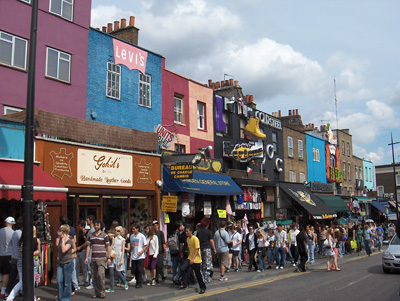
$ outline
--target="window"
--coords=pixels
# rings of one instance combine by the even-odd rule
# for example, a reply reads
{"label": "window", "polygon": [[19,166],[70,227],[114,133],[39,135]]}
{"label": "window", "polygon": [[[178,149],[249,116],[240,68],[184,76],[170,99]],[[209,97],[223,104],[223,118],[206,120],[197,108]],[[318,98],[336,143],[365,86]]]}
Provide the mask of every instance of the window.
{"label": "window", "polygon": [[184,153],[186,152],[185,149],[185,145],[179,144],[175,144],[175,151],[180,153]]}
{"label": "window", "polygon": [[246,137],[246,135],[244,131],[246,126],[246,120],[242,118],[240,118],[240,137],[241,139],[245,139]]}
{"label": "window", "polygon": [[303,156],[303,142],[302,140],[298,140],[298,146],[299,158],[301,158],[302,160]]}
{"label": "window", "polygon": [[396,174],[396,186],[400,186],[400,174]]}
{"label": "window", "polygon": [[368,181],[368,169],[369,168],[365,167],[365,181]]}
{"label": "window", "polygon": [[47,48],[47,59],[46,72],[46,76],[60,80],[66,82],[70,82],[71,55],[67,53],[56,50],[51,48]]}
{"label": "window", "polygon": [[201,102],[197,102],[197,113],[198,129],[200,129],[204,130],[205,128],[205,104]]}
{"label": "window", "polygon": [[362,173],[363,170],[361,166],[358,168],[359,172],[359,179],[362,180],[363,178],[363,171]]}
{"label": "window", "polygon": [[26,70],[27,43],[27,40],[21,38],[4,32],[0,30],[0,63],[13,67],[24,70]]}
{"label": "window", "polygon": [[296,182],[296,175],[294,171],[289,171],[289,181],[292,182]]}
{"label": "window", "polygon": [[174,121],[178,123],[183,123],[183,98],[180,96],[175,95],[174,98]]}
{"label": "window", "polygon": [[369,167],[369,181],[372,182],[373,182],[372,171],[371,167],[370,169]]}
{"label": "window", "polygon": [[107,97],[116,98],[116,99],[120,99],[121,82],[121,67],[111,62],[107,62]]}
{"label": "window", "polygon": [[347,156],[350,156],[350,144],[351,143],[347,142]]}
{"label": "window", "polygon": [[8,106],[4,106],[4,115],[9,114],[11,114],[22,111],[22,109],[14,107]]}
{"label": "window", "polygon": [[330,155],[330,166],[332,167],[336,167],[337,166],[336,163],[336,157],[334,155]]}
{"label": "window", "polygon": [[349,187],[349,195],[352,195],[352,187]]}
{"label": "window", "polygon": [[319,149],[315,148],[313,148],[313,161],[318,162],[320,162],[320,156]]}
{"label": "window", "polygon": [[25,2],[29,4],[31,3],[31,0],[21,0],[19,1]]}
{"label": "window", "polygon": [[71,21],[73,20],[73,0],[51,0],[50,3],[50,12],[51,12],[62,17],[63,18],[68,20]]}
{"label": "window", "polygon": [[143,74],[139,72],[139,105],[140,105],[151,108],[151,76]]}
{"label": "window", "polygon": [[343,139],[342,142],[342,154],[345,155],[345,143]]}
{"label": "window", "polygon": [[305,173],[300,172],[300,183],[305,183],[306,181],[306,177]]}
{"label": "window", "polygon": [[377,186],[377,195],[383,197],[384,191],[384,186]]}
{"label": "window", "polygon": [[358,179],[358,168],[359,167],[355,166],[355,179]]}
{"label": "window", "polygon": [[343,162],[343,177],[344,181],[346,178],[346,164],[347,163]]}
{"label": "window", "polygon": [[[230,125],[229,118],[229,113],[227,112],[223,112],[222,115],[223,120],[226,126],[226,130],[225,130],[224,134],[228,134],[229,132],[229,123]],[[242,130],[241,128],[240,133],[241,138],[245,138],[244,137],[244,134]],[[244,130],[244,127],[243,128]],[[243,137],[242,136],[243,134]]]}
{"label": "window", "polygon": [[351,165],[352,164],[348,163],[348,169],[347,167],[348,173],[348,179],[350,182],[351,178]]}
{"label": "window", "polygon": [[293,157],[293,138],[289,136],[288,137],[288,155],[289,157]]}
{"label": "window", "polygon": [[272,144],[274,148],[274,152],[278,152],[277,143],[277,137],[278,137],[276,132],[272,132]]}

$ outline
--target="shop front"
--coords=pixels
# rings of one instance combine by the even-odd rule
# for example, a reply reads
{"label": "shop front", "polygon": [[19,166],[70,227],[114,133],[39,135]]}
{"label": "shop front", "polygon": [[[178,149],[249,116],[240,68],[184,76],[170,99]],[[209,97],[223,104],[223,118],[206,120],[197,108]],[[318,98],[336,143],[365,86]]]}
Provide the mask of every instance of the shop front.
{"label": "shop front", "polygon": [[286,215],[286,219],[290,219],[300,224],[314,224],[316,221],[327,220],[337,217],[336,212],[328,206],[307,188],[303,184],[293,183],[279,183],[279,194],[278,209],[284,209],[276,212],[284,212]]}
{"label": "shop front", "polygon": [[210,218],[212,222],[211,229],[217,227],[219,218],[225,218],[229,215],[232,215],[232,210],[231,203],[233,199],[243,193],[242,189],[227,175],[221,174],[197,172],[193,172],[192,178],[184,179],[171,179],[171,171],[170,167],[163,167],[163,179],[164,183],[163,190],[163,194],[171,196],[177,196],[177,208],[176,212],[166,212],[169,222],[168,233],[174,230],[173,222],[182,221],[196,225],[204,217]]}

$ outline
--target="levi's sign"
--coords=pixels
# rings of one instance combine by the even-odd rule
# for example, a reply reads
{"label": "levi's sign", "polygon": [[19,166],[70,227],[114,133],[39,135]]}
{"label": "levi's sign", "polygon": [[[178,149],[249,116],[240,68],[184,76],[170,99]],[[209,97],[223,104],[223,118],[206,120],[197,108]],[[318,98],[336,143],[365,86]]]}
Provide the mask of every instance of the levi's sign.
{"label": "levi's sign", "polygon": [[123,42],[116,39],[113,39],[114,58],[115,64],[120,64],[124,65],[130,69],[130,70],[134,69],[138,70],[142,73],[145,74],[147,58],[147,52],[143,50]]}

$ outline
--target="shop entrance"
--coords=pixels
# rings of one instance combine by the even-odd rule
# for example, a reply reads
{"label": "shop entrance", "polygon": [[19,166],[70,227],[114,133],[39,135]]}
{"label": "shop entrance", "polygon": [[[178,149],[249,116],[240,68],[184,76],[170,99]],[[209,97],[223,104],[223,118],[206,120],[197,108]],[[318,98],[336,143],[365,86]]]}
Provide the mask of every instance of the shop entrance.
{"label": "shop entrance", "polygon": [[95,219],[101,219],[100,210],[100,205],[79,205],[79,217],[78,221],[83,220],[86,222],[86,218],[90,215],[96,216],[95,217]]}

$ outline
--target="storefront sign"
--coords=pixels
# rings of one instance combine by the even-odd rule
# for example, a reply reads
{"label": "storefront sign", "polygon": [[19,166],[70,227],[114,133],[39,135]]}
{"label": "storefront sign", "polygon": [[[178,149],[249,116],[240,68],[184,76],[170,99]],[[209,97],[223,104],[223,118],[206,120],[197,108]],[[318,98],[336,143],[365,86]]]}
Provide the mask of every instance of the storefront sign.
{"label": "storefront sign", "polygon": [[253,143],[244,143],[238,144],[231,146],[229,142],[224,142],[224,146],[223,149],[224,153],[224,157],[232,158],[240,162],[247,162],[254,159],[259,158],[263,158],[264,154],[263,143],[257,143],[259,142]]}
{"label": "storefront sign", "polygon": [[138,174],[137,183],[143,184],[145,183],[152,184],[153,182],[151,175],[152,164],[151,162],[147,163],[145,158],[141,158],[140,162],[135,163],[135,166],[138,171]]}
{"label": "storefront sign", "polygon": [[281,131],[282,127],[281,120],[278,119],[273,117],[274,116],[269,115],[266,113],[260,111],[256,111],[255,113],[255,117],[259,119],[261,123],[277,129],[280,129]]}
{"label": "storefront sign", "polygon": [[167,212],[176,212],[177,210],[177,196],[163,196],[162,199],[162,211]]}
{"label": "storefront sign", "polygon": [[86,149],[78,149],[77,170],[77,184],[95,185],[120,186],[130,187],[133,185],[132,170],[132,156],[125,155]]}
{"label": "storefront sign", "polygon": [[191,164],[174,164],[176,165],[171,165],[170,179],[172,180],[179,179],[192,179],[193,177],[193,165]]}
{"label": "storefront sign", "polygon": [[50,152],[50,155],[53,161],[53,169],[51,173],[52,176],[60,178],[62,180],[65,176],[69,178],[73,177],[72,176],[71,163],[71,158],[72,160],[75,156],[71,153],[67,153],[66,148],[60,148],[59,152],[56,153],[54,150]]}
{"label": "storefront sign", "polygon": [[158,135],[158,142],[161,147],[167,149],[169,149],[175,139],[175,137],[174,133],[171,132],[161,125],[158,125],[155,130],[155,131]]}
{"label": "storefront sign", "polygon": [[311,191],[316,192],[334,192],[334,185],[331,183],[311,182]]}
{"label": "storefront sign", "polygon": [[219,209],[217,210],[219,218],[226,218],[226,210],[221,210]]}
{"label": "storefront sign", "polygon": [[145,74],[147,58],[147,52],[143,50],[128,44],[116,39],[113,39],[114,58],[115,64],[120,64],[124,65],[130,69],[130,70],[134,69],[138,70],[142,73]]}

